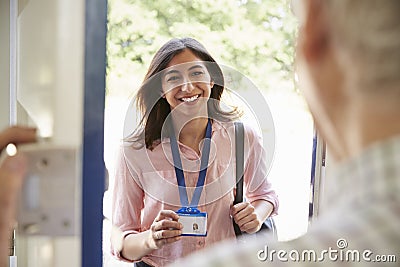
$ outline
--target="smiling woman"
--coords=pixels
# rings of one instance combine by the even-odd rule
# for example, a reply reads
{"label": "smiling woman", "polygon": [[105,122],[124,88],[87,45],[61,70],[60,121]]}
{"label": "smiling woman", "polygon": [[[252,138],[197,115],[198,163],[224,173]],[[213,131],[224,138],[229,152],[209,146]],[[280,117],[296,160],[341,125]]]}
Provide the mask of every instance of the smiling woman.
{"label": "smiling woman", "polygon": [[[275,215],[278,209],[278,199],[267,176],[268,170],[266,156],[261,139],[254,129],[246,125],[244,137],[245,147],[244,151],[245,161],[244,179],[246,202],[233,205],[235,180],[234,120],[240,116],[236,109],[227,110],[221,108],[220,100],[224,90],[224,79],[221,69],[204,47],[193,38],[171,39],[154,56],[142,85],[137,92],[137,104],[143,115],[138,127],[130,137],[126,138],[120,149],[114,177],[112,213],[113,223],[122,232],[123,243],[113,247],[113,254],[122,260],[137,262],[137,266],[163,266],[171,263],[178,259],[217,242],[235,237],[232,218],[243,232],[253,233],[259,230],[262,224],[268,216]],[[199,227],[192,229],[195,224]]]}

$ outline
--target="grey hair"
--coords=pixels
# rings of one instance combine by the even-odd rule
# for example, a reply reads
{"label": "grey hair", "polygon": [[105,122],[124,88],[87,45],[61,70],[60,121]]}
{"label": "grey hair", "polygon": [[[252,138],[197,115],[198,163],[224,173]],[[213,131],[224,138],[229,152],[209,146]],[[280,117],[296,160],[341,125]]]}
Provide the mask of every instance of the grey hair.
{"label": "grey hair", "polygon": [[387,89],[388,96],[394,94],[400,97],[400,0],[322,0],[321,2],[326,6],[325,10],[331,30],[334,42],[340,50],[341,58],[345,60],[347,71],[355,75],[357,87],[372,93],[382,93],[375,90]]}

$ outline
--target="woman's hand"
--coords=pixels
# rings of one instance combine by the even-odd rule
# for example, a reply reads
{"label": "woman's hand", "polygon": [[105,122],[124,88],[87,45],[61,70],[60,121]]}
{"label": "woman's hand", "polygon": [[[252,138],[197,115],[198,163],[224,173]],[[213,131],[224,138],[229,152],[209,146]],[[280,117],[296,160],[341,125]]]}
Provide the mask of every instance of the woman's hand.
{"label": "woman's hand", "polygon": [[251,204],[247,202],[242,202],[232,206],[231,211],[231,215],[234,219],[234,220],[239,227],[242,232],[246,232],[250,234],[257,232],[261,227],[263,222],[259,217],[256,211],[256,208]]}
{"label": "woman's hand", "polygon": [[163,247],[164,245],[178,241],[181,237],[183,225],[178,222],[179,217],[174,211],[170,210],[161,210],[158,215],[155,219],[150,228],[149,233],[149,237],[147,243],[149,248],[154,249],[158,249]]}
{"label": "woman's hand", "polygon": [[113,245],[115,250],[121,253],[121,257],[134,261],[139,260],[153,251],[162,248],[164,245],[178,241],[181,237],[183,225],[178,222],[179,216],[174,211],[168,210],[161,210],[148,230],[138,233],[127,234],[124,238],[124,234],[120,230],[115,231],[113,242],[114,241]]}

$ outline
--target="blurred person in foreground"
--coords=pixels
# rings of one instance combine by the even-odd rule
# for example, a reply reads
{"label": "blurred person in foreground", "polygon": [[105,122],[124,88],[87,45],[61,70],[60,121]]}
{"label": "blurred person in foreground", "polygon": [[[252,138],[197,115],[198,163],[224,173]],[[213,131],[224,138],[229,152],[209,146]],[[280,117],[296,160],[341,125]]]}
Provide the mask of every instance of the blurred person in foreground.
{"label": "blurred person in foreground", "polygon": [[27,164],[26,160],[22,154],[17,152],[16,150],[8,153],[5,151],[8,144],[17,144],[33,142],[36,140],[36,129],[16,126],[15,126],[6,129],[0,132],[0,202],[0,267],[8,266],[7,261],[9,243],[15,220],[15,214],[17,201],[17,197],[21,189],[22,184],[27,168]]}
{"label": "blurred person in foreground", "polygon": [[318,129],[326,143],[334,161],[333,171],[327,178],[327,182],[331,181],[338,189],[326,188],[326,203],[319,218],[312,226],[308,234],[292,241],[272,244],[267,241],[248,241],[242,246],[226,243],[187,258],[172,266],[244,266],[285,265],[308,266],[312,265],[337,266],[398,266],[400,259],[400,78],[400,0],[306,0],[298,2],[300,8],[299,13],[300,27],[297,51],[297,67],[303,92]]}

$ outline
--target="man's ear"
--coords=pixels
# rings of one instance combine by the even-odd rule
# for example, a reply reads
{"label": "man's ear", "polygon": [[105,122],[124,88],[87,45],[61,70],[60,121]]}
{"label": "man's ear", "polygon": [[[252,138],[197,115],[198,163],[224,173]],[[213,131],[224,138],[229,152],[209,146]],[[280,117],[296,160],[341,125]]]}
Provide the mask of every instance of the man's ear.
{"label": "man's ear", "polygon": [[304,21],[303,21],[300,34],[301,36],[299,40],[301,49],[304,56],[307,61],[313,61],[318,60],[325,55],[328,46],[329,34],[328,24],[326,20],[327,19],[324,8],[323,0],[306,0],[304,3]]}

